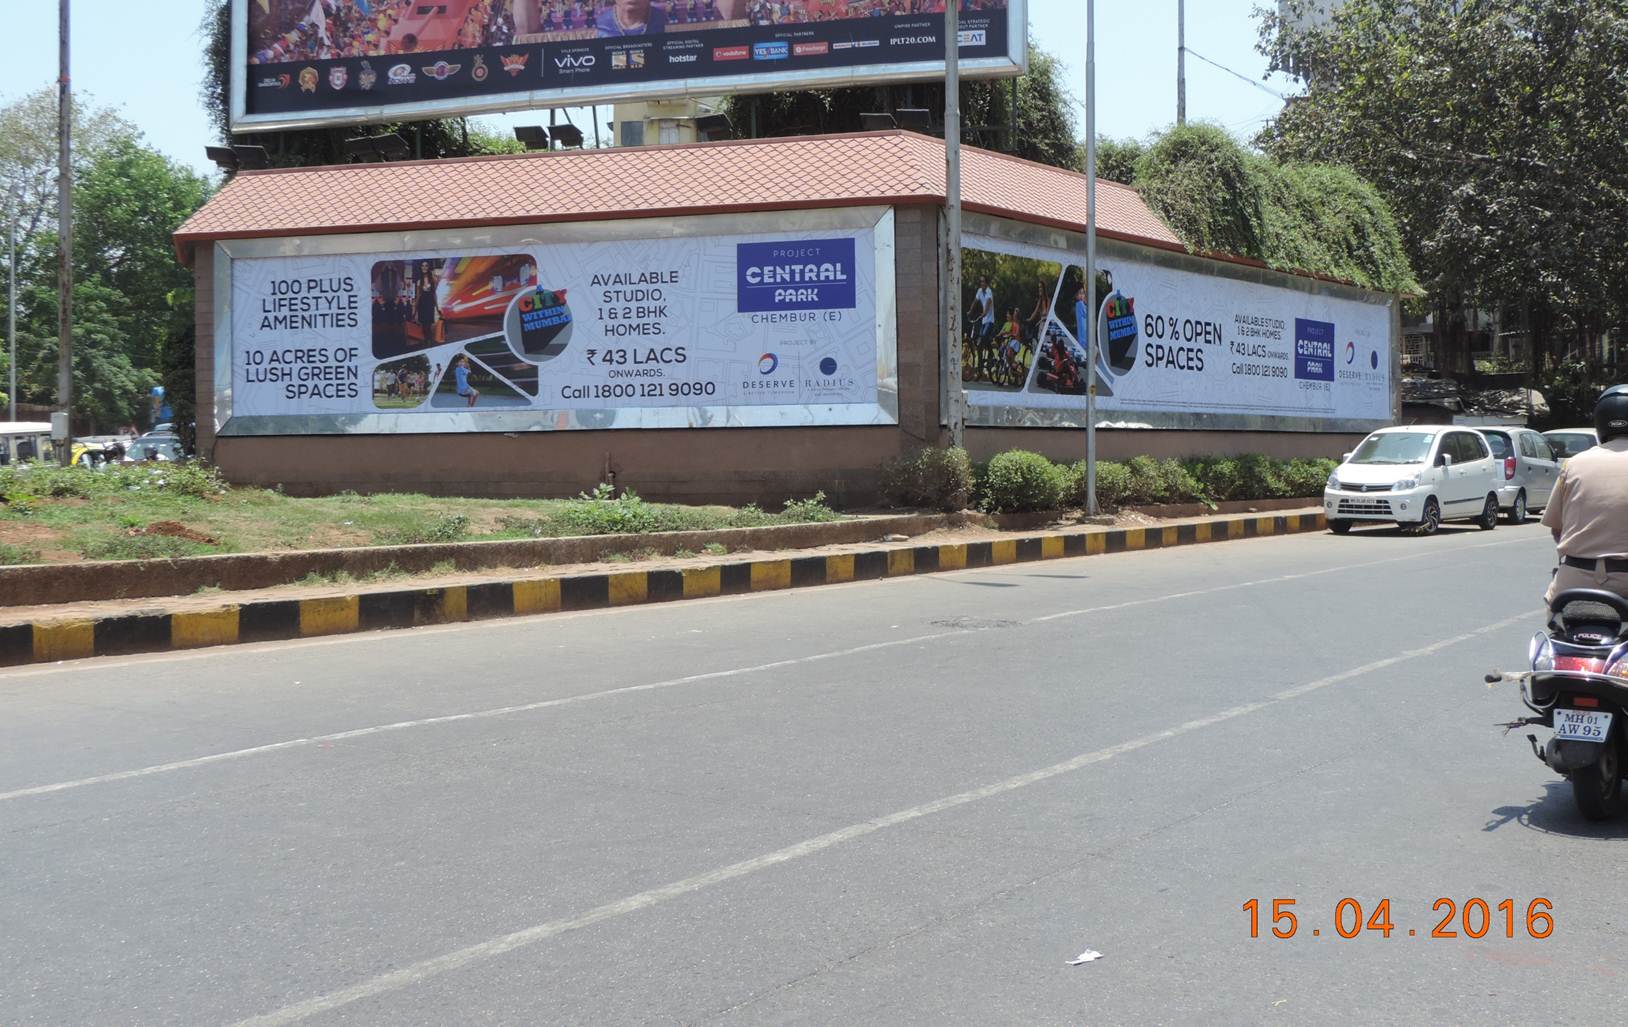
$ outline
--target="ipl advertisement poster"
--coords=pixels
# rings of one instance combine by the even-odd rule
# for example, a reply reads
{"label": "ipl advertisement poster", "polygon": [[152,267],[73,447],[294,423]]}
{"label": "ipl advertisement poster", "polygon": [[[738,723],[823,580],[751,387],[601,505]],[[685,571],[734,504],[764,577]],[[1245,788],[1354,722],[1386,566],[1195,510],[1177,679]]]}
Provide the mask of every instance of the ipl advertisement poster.
{"label": "ipl advertisement poster", "polygon": [[239,258],[231,262],[232,419],[392,414],[389,431],[447,431],[444,417],[415,422],[413,414],[468,413],[476,419],[459,423],[480,431],[480,416],[495,411],[539,412],[531,428],[649,427],[622,413],[686,407],[694,416],[664,423],[700,425],[742,423],[729,411],[772,406],[777,424],[893,424],[878,404],[878,346],[891,344],[892,322],[877,315],[875,229],[830,229],[771,235],[729,235],[571,243],[494,250]]}
{"label": "ipl advertisement poster", "polygon": [[[1331,420],[1388,421],[1391,416],[1391,311],[1383,300],[1371,303],[1165,267],[1148,261],[1107,258],[1098,268],[1095,366],[1098,409],[1107,412],[1165,412]],[[1067,254],[993,239],[971,238],[963,252],[963,382],[971,408],[1002,407],[1035,410],[1084,410],[1090,336],[1083,269]]]}
{"label": "ipl advertisement poster", "polygon": [[[925,78],[944,74],[943,0],[234,0],[234,125],[245,128],[379,120],[407,115],[554,106],[711,91],[732,92],[853,84],[868,77]],[[958,42],[965,75],[1018,74],[1026,65],[1024,0],[963,0]]]}

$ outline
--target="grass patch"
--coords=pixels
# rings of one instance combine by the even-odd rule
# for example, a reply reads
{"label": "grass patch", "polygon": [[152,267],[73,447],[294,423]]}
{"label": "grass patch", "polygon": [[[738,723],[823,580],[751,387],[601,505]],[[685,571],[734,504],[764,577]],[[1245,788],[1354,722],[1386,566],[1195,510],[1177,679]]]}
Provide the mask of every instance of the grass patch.
{"label": "grass patch", "polygon": [[9,566],[35,563],[40,562],[40,552],[35,548],[0,543],[0,566]]}
{"label": "grass patch", "polygon": [[[289,497],[279,489],[229,487],[208,467],[169,464],[120,466],[103,472],[32,465],[0,468],[0,522],[27,522],[29,534],[0,554],[0,562],[25,562],[44,552],[76,553],[87,559],[141,559],[238,552],[289,551],[347,547],[708,530],[841,520],[822,495],[790,499],[778,513],[757,507],[693,506],[648,502],[632,492],[603,486],[570,500],[488,500],[401,493],[362,495],[352,492],[314,498]],[[215,543],[130,533],[160,522],[171,522]]]}

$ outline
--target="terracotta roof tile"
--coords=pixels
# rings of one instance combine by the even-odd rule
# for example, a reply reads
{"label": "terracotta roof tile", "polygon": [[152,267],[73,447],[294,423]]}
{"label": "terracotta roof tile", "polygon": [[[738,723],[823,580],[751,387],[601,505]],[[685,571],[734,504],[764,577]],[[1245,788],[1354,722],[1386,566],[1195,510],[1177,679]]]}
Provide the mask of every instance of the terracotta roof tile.
{"label": "terracotta roof tile", "polygon": [[[269,170],[239,174],[174,233],[178,254],[189,263],[193,244],[217,239],[678,215],[727,211],[942,202],[945,190],[942,141],[901,131],[447,160]],[[1063,228],[1084,229],[1085,183],[1082,175],[969,147],[964,150],[963,201],[969,209]],[[1102,181],[1097,192],[1101,234],[1167,247],[1180,247],[1180,242],[1131,189]]]}

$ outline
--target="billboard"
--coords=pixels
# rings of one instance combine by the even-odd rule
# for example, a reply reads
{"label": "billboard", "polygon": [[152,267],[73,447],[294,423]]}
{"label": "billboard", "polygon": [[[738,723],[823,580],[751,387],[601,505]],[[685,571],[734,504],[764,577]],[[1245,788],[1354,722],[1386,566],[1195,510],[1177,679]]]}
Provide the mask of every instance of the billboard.
{"label": "billboard", "polygon": [[[233,0],[232,128],[241,131],[430,117],[631,100],[917,80],[944,75],[943,0]],[[962,0],[959,41],[963,75],[1013,75],[1026,67],[1026,0]]]}
{"label": "billboard", "polygon": [[1392,308],[1388,297],[1375,296],[1371,302],[1334,295],[1324,287],[1301,289],[1179,268],[1124,248],[1099,260],[1095,333],[1100,343],[1093,358],[1086,353],[1090,337],[1083,270],[1069,253],[1008,240],[968,236],[963,253],[963,381],[972,424],[1083,425],[1088,359],[1095,359],[1098,409],[1111,420],[1135,423],[1137,413],[1170,423],[1187,414],[1249,419],[1263,428],[1290,421],[1305,426],[1388,421],[1392,414]]}
{"label": "billboard", "polygon": [[739,220],[675,238],[659,226],[639,226],[643,236],[511,245],[427,245],[408,251],[232,256],[228,266],[230,301],[217,345],[218,375],[229,367],[229,409],[216,412],[221,434],[496,431],[604,428],[884,424],[897,423],[890,212],[861,227],[831,226],[739,231]]}

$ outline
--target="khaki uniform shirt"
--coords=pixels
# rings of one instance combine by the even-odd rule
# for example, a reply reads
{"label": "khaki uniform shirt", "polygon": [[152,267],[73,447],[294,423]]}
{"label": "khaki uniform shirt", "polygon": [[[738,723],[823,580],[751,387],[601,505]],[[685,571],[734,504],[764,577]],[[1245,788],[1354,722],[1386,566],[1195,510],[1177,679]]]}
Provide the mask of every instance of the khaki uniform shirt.
{"label": "khaki uniform shirt", "polygon": [[1586,559],[1609,557],[1628,557],[1628,438],[1617,438],[1572,457],[1563,469],[1542,519],[1544,525],[1559,532],[1558,547],[1560,555]]}

